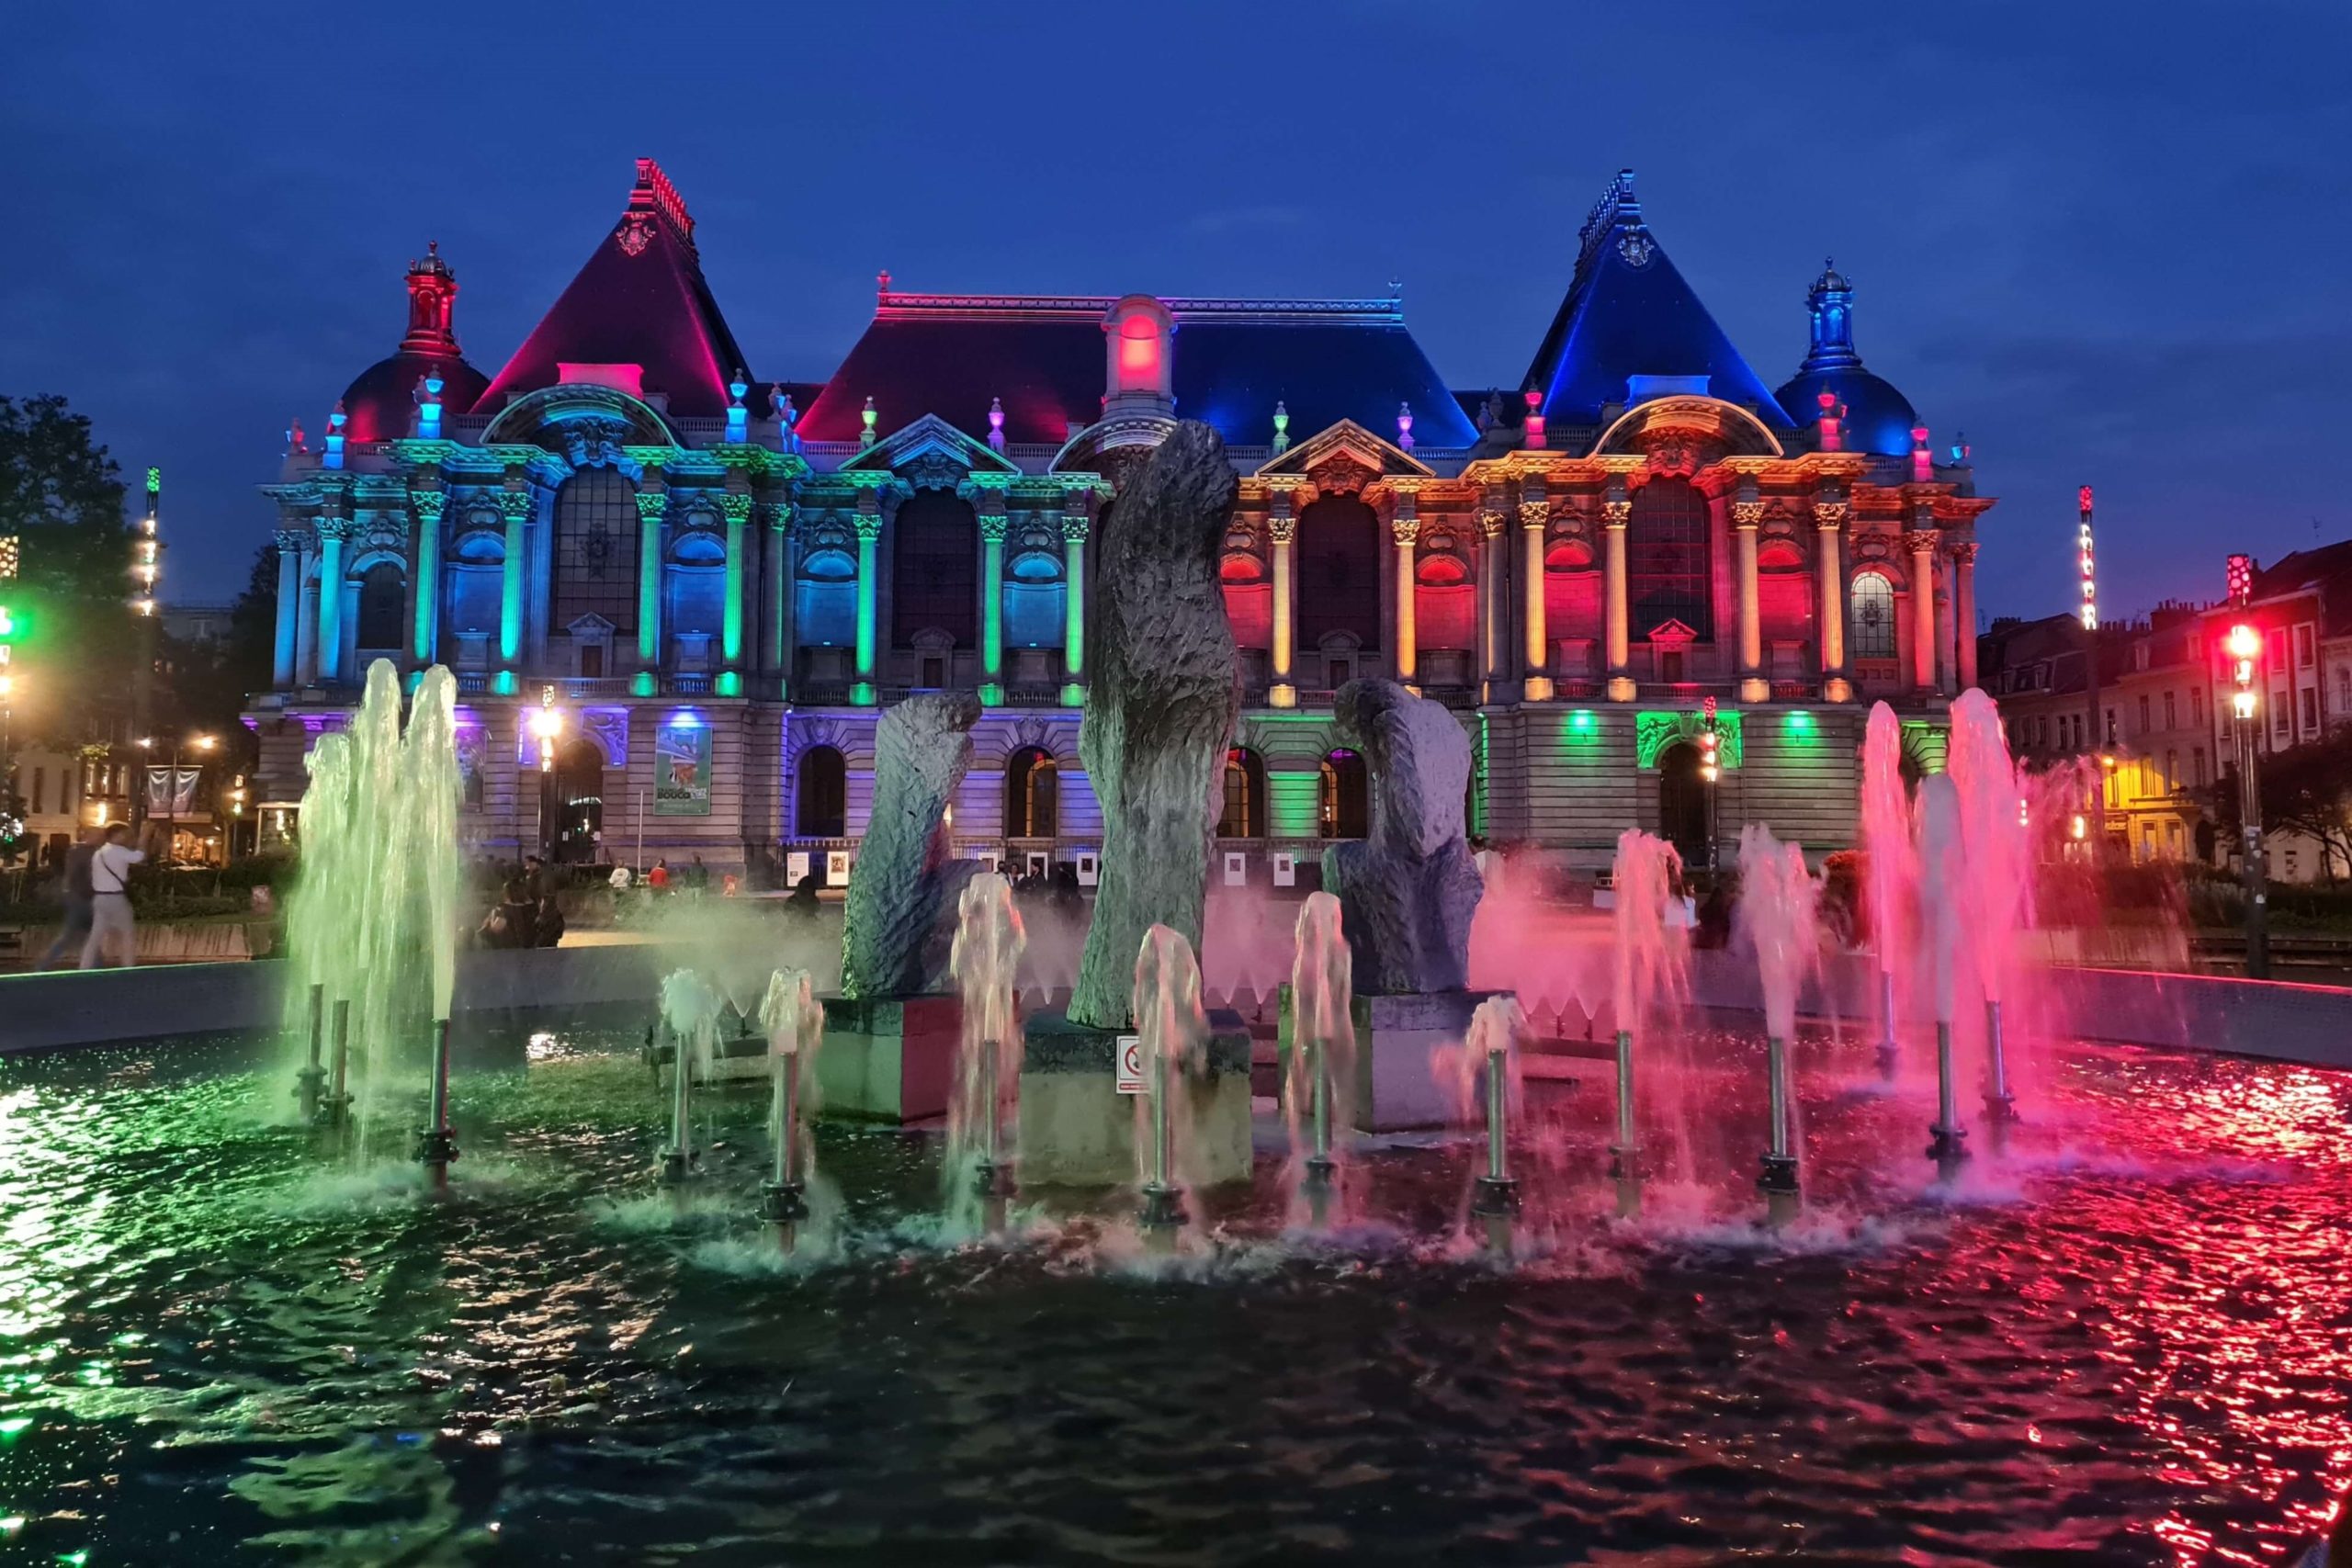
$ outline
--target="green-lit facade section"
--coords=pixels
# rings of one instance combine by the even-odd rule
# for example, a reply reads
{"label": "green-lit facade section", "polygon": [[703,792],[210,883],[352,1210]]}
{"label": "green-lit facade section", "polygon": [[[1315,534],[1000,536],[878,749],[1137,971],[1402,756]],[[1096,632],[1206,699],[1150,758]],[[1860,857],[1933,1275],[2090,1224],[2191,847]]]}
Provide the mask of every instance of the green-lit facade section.
{"label": "green-lit facade section", "polygon": [[442,497],[436,494],[418,497],[418,561],[417,581],[424,589],[414,595],[413,653],[418,660],[429,664],[436,658],[439,569],[439,521],[442,510]]}
{"label": "green-lit facade section", "polygon": [[1266,776],[1270,836],[1280,839],[1314,838],[1319,832],[1320,772],[1277,772],[1270,767]]}
{"label": "green-lit facade section", "polygon": [[[1660,753],[1678,741],[1695,741],[1705,723],[1704,716],[1696,709],[1675,711],[1640,711],[1635,714],[1636,766],[1644,770],[1656,770]],[[1743,715],[1737,710],[1721,707],[1714,716],[1714,726],[1718,739],[1720,765],[1727,770],[1740,767],[1744,758]]]}

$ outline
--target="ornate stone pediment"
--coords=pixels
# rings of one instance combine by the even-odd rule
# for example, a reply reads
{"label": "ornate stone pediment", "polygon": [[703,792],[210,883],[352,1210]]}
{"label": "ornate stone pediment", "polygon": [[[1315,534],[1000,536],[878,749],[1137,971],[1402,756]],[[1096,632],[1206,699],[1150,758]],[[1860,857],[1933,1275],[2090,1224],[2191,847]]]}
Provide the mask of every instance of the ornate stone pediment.
{"label": "ornate stone pediment", "polygon": [[842,477],[873,484],[887,475],[916,490],[956,490],[974,476],[1012,475],[1019,471],[1005,457],[936,416],[928,414],[868,447],[841,471]]}
{"label": "ornate stone pediment", "polygon": [[1715,454],[1741,457],[1785,457],[1779,437],[1755,415],[1737,405],[1707,396],[1682,394],[1650,399],[1626,411],[1596,442],[1591,454],[1645,455],[1652,474],[1692,472]]}
{"label": "ornate stone pediment", "polygon": [[1676,618],[1670,618],[1649,629],[1647,639],[1651,644],[1675,648],[1687,647],[1696,642],[1698,634],[1692,627]]}
{"label": "ornate stone pediment", "polygon": [[1434,471],[1396,445],[1351,421],[1343,420],[1272,459],[1256,470],[1256,478],[1306,477],[1324,493],[1357,493],[1382,478],[1435,478]]}

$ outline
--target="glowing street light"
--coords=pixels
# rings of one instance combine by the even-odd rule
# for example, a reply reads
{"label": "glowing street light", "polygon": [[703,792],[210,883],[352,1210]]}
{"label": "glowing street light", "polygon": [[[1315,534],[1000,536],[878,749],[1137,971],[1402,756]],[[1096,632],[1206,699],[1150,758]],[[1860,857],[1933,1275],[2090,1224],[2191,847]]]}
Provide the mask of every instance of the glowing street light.
{"label": "glowing street light", "polygon": [[564,713],[555,705],[555,686],[548,684],[543,686],[539,705],[527,721],[526,728],[537,742],[540,776],[539,804],[540,833],[540,853],[543,859],[552,859],[558,823],[554,766],[557,744],[564,729]]}
{"label": "glowing street light", "polygon": [[[2250,623],[2233,624],[2223,644],[2232,663],[2233,704],[2239,762],[2242,854],[2242,873],[2245,886],[2246,974],[2251,978],[2267,978],[2267,876],[2260,816],[2256,737],[2259,704],[2256,683],[2263,642],[2261,632]],[[2250,582],[2241,583],[2233,560],[2231,586],[2233,599],[2244,604],[2244,594]]]}

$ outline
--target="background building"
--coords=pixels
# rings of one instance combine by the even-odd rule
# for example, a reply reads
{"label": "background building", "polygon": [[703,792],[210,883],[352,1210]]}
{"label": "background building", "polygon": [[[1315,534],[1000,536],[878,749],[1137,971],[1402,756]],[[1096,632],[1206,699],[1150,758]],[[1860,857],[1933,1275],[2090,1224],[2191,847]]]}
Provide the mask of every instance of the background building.
{"label": "background building", "polygon": [[[1747,820],[1767,820],[1821,852],[1850,840],[1863,705],[1894,701],[1917,755],[1938,755],[1948,696],[1975,681],[1976,492],[1960,445],[1940,463],[1912,408],[1855,350],[1850,282],[1827,267],[1809,292],[1810,344],[1795,375],[1773,391],[1723,334],[1647,225],[1627,174],[1613,181],[1585,225],[1565,299],[1518,389],[1448,390],[1390,299],[1266,299],[910,295],[882,277],[873,321],[825,381],[760,381],[701,275],[695,222],[660,168],[643,160],[622,215],[537,328],[494,376],[465,360],[453,326],[457,276],[436,254],[410,265],[408,333],[346,389],[315,449],[297,433],[274,484],[280,568],[275,682],[248,715],[262,741],[255,807],[266,818],[300,795],[305,748],[346,717],[369,662],[448,663],[459,676],[467,833],[498,853],[548,840],[573,859],[702,854],[714,865],[852,849],[865,824],[876,710],[914,690],[972,689],[988,705],[955,829],[964,851],[1062,859],[1098,844],[1099,813],[1077,759],[1094,543],[1118,525],[1121,485],[1179,417],[1205,419],[1225,436],[1241,491],[1220,560],[1244,700],[1220,829],[1261,881],[1273,855],[1363,830],[1364,772],[1331,730],[1330,694],[1355,675],[1392,674],[1457,709],[1475,744],[1474,824],[1595,866],[1628,825],[1662,830],[1701,864]],[[545,707],[563,724],[543,796],[531,719]],[[1700,777],[1700,738],[1713,727],[1721,780]]]}

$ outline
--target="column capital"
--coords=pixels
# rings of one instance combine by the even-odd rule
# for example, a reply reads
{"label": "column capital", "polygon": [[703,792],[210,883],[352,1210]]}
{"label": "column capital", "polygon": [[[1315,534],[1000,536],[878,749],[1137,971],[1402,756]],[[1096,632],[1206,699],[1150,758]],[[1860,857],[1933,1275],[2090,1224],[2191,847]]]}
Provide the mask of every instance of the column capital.
{"label": "column capital", "polygon": [[314,520],[314,527],[322,541],[342,542],[351,537],[355,532],[355,525],[350,518],[322,513]]}
{"label": "column capital", "polygon": [[1520,522],[1523,528],[1540,531],[1548,525],[1552,508],[1549,500],[1522,500],[1519,508]]}
{"label": "column capital", "polygon": [[299,552],[307,536],[301,530],[289,528],[283,528],[274,531],[274,540],[277,547],[282,552]]}
{"label": "column capital", "polygon": [[526,520],[532,512],[532,497],[526,489],[501,490],[498,493],[498,504],[503,518],[508,523],[519,523]]}
{"label": "column capital", "polygon": [[408,492],[410,506],[420,522],[427,525],[436,525],[444,514],[447,500],[446,492],[437,490],[413,490]]}
{"label": "column capital", "polygon": [[752,514],[754,502],[751,494],[729,491],[720,493],[717,499],[723,516],[729,525],[741,525],[748,522]]}
{"label": "column capital", "polygon": [[1952,544],[1947,548],[1951,559],[1960,564],[1973,566],[1977,558],[1981,546],[1975,541],[1964,541]]}
{"label": "column capital", "polygon": [[1501,537],[1508,528],[1509,517],[1506,512],[1497,509],[1484,509],[1478,514],[1478,525],[1482,537],[1490,541]]}
{"label": "column capital", "polygon": [[1267,525],[1270,542],[1275,545],[1289,545],[1294,541],[1296,528],[1296,519],[1286,512],[1270,513]]}
{"label": "column capital", "polygon": [[1420,526],[1418,517],[1399,515],[1391,521],[1391,532],[1396,545],[1409,547],[1417,543]]}
{"label": "column capital", "polygon": [[1765,505],[1760,500],[1736,500],[1732,502],[1730,509],[1735,527],[1743,530],[1754,530],[1759,527],[1764,516]]}
{"label": "column capital", "polygon": [[1001,545],[1007,536],[1010,517],[1003,512],[983,512],[978,514],[978,532],[985,543]]}
{"label": "column capital", "polygon": [[669,499],[665,491],[640,491],[635,494],[635,502],[642,523],[658,523],[662,521],[666,513]]}
{"label": "column capital", "polygon": [[861,511],[854,516],[853,522],[861,543],[869,543],[878,540],[884,522],[878,513],[869,513]]}
{"label": "column capital", "polygon": [[1632,502],[1625,499],[1610,498],[1603,501],[1601,505],[1604,525],[1611,530],[1622,530],[1628,526]]}
{"label": "column capital", "polygon": [[1833,532],[1840,528],[1848,517],[1849,505],[1844,499],[1833,500],[1816,500],[1813,506],[1813,513],[1818,528],[1826,532]]}
{"label": "column capital", "polygon": [[1914,555],[1931,555],[1936,549],[1940,536],[1934,529],[1906,530],[1902,536],[1904,547]]}
{"label": "column capital", "polygon": [[771,530],[781,535],[787,535],[793,530],[796,510],[791,502],[778,502],[770,504],[768,511],[768,521]]}
{"label": "column capital", "polygon": [[1063,511],[1058,517],[1059,531],[1066,544],[1082,544],[1088,539],[1091,525],[1090,520],[1083,511]]}

